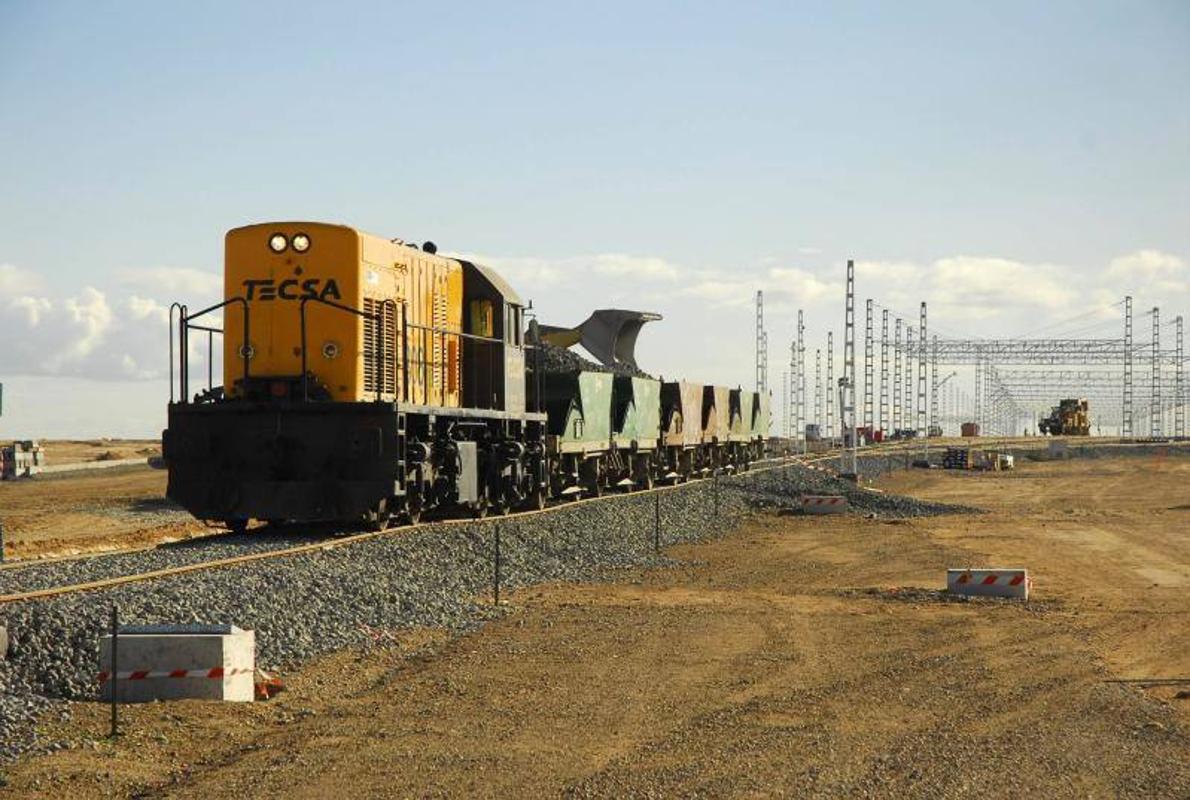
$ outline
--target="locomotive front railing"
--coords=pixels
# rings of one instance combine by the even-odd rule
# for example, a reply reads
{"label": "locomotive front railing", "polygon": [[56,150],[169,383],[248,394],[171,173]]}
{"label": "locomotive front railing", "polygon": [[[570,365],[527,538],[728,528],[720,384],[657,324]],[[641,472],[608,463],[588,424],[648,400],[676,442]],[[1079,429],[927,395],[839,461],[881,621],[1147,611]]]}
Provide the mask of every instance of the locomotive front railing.
{"label": "locomotive front railing", "polygon": [[[181,402],[188,402],[189,388],[189,331],[194,330],[208,332],[208,392],[213,388],[213,337],[215,333],[224,334],[223,329],[195,324],[191,321],[235,303],[243,304],[243,342],[241,346],[241,356],[243,360],[243,381],[246,388],[250,373],[250,331],[249,306],[245,297],[235,296],[190,315],[186,304],[172,303],[169,309],[170,336],[169,343],[169,357],[170,403],[175,402],[174,366],[176,351],[178,368],[177,376]],[[177,315],[178,350],[174,346],[174,327],[175,311]]]}

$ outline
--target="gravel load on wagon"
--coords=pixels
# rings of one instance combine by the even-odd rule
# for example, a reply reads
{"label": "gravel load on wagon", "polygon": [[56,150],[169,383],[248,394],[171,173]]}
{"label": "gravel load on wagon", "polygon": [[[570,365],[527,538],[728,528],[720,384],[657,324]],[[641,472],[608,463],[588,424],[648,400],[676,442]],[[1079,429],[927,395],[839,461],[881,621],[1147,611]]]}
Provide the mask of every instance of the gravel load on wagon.
{"label": "gravel load on wagon", "polygon": [[[588,359],[568,348],[560,347],[543,342],[536,346],[541,347],[541,367],[544,373],[570,373],[587,371],[612,373],[619,375],[648,378],[655,377],[629,364],[618,364],[609,367]],[[529,355],[531,367],[533,356]]]}

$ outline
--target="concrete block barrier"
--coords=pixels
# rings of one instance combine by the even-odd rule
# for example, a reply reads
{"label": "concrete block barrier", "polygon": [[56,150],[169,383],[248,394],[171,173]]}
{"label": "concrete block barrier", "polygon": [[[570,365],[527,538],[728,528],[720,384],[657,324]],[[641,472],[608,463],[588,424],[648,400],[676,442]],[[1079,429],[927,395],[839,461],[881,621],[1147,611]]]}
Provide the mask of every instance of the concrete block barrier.
{"label": "concrete block barrier", "polygon": [[[254,632],[229,625],[122,626],[118,638],[118,661],[115,682],[118,686],[118,701],[131,703],[181,699],[199,699],[250,702],[254,699],[255,647]],[[112,638],[109,633],[100,640],[100,691],[102,699],[110,700],[113,683],[111,669]]]}
{"label": "concrete block barrier", "polygon": [[44,466],[39,469],[40,473],[48,474],[90,471],[147,464],[150,460],[144,457],[103,460],[97,461],[67,463]]}
{"label": "concrete block barrier", "polygon": [[1008,597],[1028,599],[1031,582],[1025,568],[1010,568],[1006,569],[947,569],[947,588],[949,592],[966,595]]}
{"label": "concrete block barrier", "polygon": [[848,510],[849,505],[846,497],[837,495],[802,495],[801,500],[801,507],[804,514],[842,514]]}

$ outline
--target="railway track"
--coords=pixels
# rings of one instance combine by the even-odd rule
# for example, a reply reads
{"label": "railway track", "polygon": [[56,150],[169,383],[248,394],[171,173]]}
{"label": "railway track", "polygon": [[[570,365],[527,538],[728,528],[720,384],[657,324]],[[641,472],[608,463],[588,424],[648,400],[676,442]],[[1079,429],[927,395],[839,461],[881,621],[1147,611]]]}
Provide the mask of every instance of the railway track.
{"label": "railway track", "polygon": [[[558,502],[544,509],[516,511],[503,515],[478,519],[469,517],[432,520],[394,527],[381,531],[364,531],[289,547],[199,562],[101,579],[0,595],[0,606],[82,592],[102,590],[132,583],[144,582],[191,573],[241,565],[259,561],[285,558],[336,549],[381,537],[399,535],[435,527],[446,528],[497,522],[507,519],[522,519],[553,513],[578,506],[626,497],[663,493],[690,485],[681,483],[623,494],[614,494]],[[751,475],[806,462],[792,457],[783,459],[768,459],[757,462],[746,472],[735,475]],[[152,551],[154,547],[139,547],[123,551],[107,551],[90,557],[95,558],[134,554]],[[30,567],[59,562],[39,561],[22,564],[9,564],[8,569]],[[81,556],[68,559],[77,561],[88,557]],[[703,478],[696,482],[703,483],[713,479]]]}
{"label": "railway track", "polygon": [[[515,518],[524,519],[586,504],[625,497],[668,492],[687,484],[674,484],[636,492],[563,501],[540,510],[519,511],[483,520],[464,518],[432,520],[376,531],[367,531],[281,548],[69,584],[0,595],[0,606],[75,593],[101,590],[132,583],[144,582],[196,572],[236,566],[259,561],[286,558],[340,548],[380,537],[398,535],[435,526],[446,528]],[[795,465],[813,466],[847,457],[845,451],[833,450],[828,452],[804,454],[755,462],[749,471],[739,475],[748,475]],[[6,571],[62,562],[136,554],[154,550],[153,545],[122,550],[68,557],[63,559],[7,564],[0,568]],[[926,447],[921,440],[906,440],[866,446],[857,451],[860,458],[919,451]],[[1004,439],[979,439],[980,447],[1027,447],[1039,450],[1053,440],[1036,437],[1019,437]],[[928,449],[936,450],[959,444],[973,445],[970,440],[929,441]],[[1142,446],[1146,443],[1115,441],[1093,441],[1094,446],[1121,447]]]}

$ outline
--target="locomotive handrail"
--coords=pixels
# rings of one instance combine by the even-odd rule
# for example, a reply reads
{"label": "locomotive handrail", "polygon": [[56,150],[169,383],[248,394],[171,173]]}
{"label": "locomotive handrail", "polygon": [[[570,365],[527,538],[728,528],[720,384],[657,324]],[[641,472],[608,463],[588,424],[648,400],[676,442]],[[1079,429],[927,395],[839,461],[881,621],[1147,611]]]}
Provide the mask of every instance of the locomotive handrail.
{"label": "locomotive handrail", "polygon": [[493,337],[486,337],[475,334],[470,334],[445,328],[421,325],[414,323],[408,323],[408,327],[437,333],[448,334],[454,336],[499,344],[504,344],[503,340]]}
{"label": "locomotive handrail", "polygon": [[175,301],[170,306],[168,312],[169,342],[169,370],[170,404],[174,403],[175,399],[174,370],[174,312],[177,308],[179,315],[179,337],[181,337],[181,325],[180,320],[185,317],[187,307],[185,305]]}
{"label": "locomotive handrail", "polygon": [[408,302],[402,299],[401,306],[401,322],[402,390],[403,400],[409,404],[411,395],[409,384],[409,358],[408,335]]}
{"label": "locomotive handrail", "polygon": [[179,345],[178,355],[180,400],[185,403],[188,395],[189,375],[189,359],[188,339],[190,329],[208,331],[208,389],[212,388],[213,380],[213,333],[225,333],[222,329],[192,324],[193,320],[237,302],[244,306],[243,335],[241,354],[243,361],[243,381],[246,388],[250,373],[250,360],[248,351],[250,336],[250,307],[245,297],[235,296],[191,314],[185,304],[175,303],[170,305],[169,316],[171,325],[170,340],[170,403],[174,402],[173,366],[174,362],[174,346],[172,324],[175,307],[178,311]]}
{"label": "locomotive handrail", "polygon": [[217,333],[221,335],[224,333],[224,329],[198,325],[191,325],[188,327],[192,330],[204,331],[208,333],[208,393],[213,387],[213,335]]}
{"label": "locomotive handrail", "polygon": [[[383,372],[384,367],[383,356],[383,312],[371,314],[351,306],[334,302],[314,295],[308,295],[301,298],[299,305],[300,327],[300,340],[303,402],[309,402],[308,392],[307,347],[306,303],[312,300],[366,319],[372,319],[376,324],[376,361],[377,379],[376,384],[377,402],[381,402],[383,389]],[[387,305],[392,305],[395,317],[396,303],[391,299],[385,299],[378,305],[382,309]]]}
{"label": "locomotive handrail", "polygon": [[[444,340],[447,335],[492,345],[518,347],[522,349],[531,349],[531,345],[524,344],[518,345],[507,342],[500,338],[484,336],[477,334],[466,333],[460,330],[418,324],[404,321],[405,328],[411,328],[432,334],[440,334]],[[487,351],[488,364],[487,369],[490,376],[494,371],[493,361],[496,351],[494,347]],[[418,363],[424,370],[429,364],[423,357]],[[440,399],[444,399],[445,387],[439,386]],[[538,355],[535,359],[535,371],[539,364],[540,359]],[[405,367],[408,368],[408,357],[406,352],[406,360]],[[496,406],[494,395],[491,408]],[[423,386],[425,382],[425,377],[423,373]]]}

